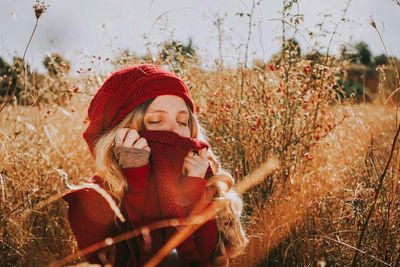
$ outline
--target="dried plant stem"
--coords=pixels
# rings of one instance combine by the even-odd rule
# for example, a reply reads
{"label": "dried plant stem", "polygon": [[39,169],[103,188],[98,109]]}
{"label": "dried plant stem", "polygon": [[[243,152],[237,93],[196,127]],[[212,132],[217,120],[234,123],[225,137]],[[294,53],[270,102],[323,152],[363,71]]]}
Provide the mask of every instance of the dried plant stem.
{"label": "dried plant stem", "polygon": [[383,264],[387,266],[389,266],[391,265],[387,263],[372,255],[360,249],[350,245],[346,243],[339,240],[337,240],[327,236],[315,236],[313,237],[323,238],[332,241],[350,248],[355,250],[357,252],[361,252],[361,253],[366,255]]}
{"label": "dried plant stem", "polygon": [[392,266],[399,266],[400,260],[400,249],[399,247],[398,254],[395,264]]}
{"label": "dried plant stem", "polygon": [[390,207],[388,211],[388,219],[385,244],[384,250],[385,262],[387,259],[387,251],[389,243],[389,235],[391,223],[391,218],[392,220],[394,206],[399,186],[400,179],[398,169],[399,171],[400,159],[400,154],[398,154],[398,163],[397,165],[395,177],[397,177],[397,179],[394,186],[395,186],[394,190],[393,191],[392,198],[390,202]]}
{"label": "dried plant stem", "polygon": [[35,25],[30,37],[30,38],[27,45],[26,45],[22,59],[23,63],[24,62],[26,54],[31,42],[35,32],[37,28],[39,19],[36,19]]}
{"label": "dried plant stem", "polygon": [[[21,62],[19,67],[20,71],[20,75],[22,72],[22,70],[25,63],[25,58],[26,54],[31,42],[35,32],[37,28],[39,19],[37,17],[36,19],[35,25],[34,27],[29,40],[25,48],[24,53],[22,58],[22,62]],[[16,82],[12,91],[11,96],[7,96],[7,97],[3,105],[1,106],[0,111],[1,112],[6,106],[9,102],[14,96],[17,89],[20,76],[18,76],[18,78]],[[26,89],[25,92],[26,94]]]}
{"label": "dried plant stem", "polygon": [[326,54],[325,63],[326,64],[328,59],[329,53],[329,52],[333,39],[337,32],[337,30],[340,24],[344,19],[347,12],[350,4],[352,0],[349,0],[344,10],[341,18],[337,23],[333,31],[328,45]]}
{"label": "dried plant stem", "polygon": [[245,48],[244,63],[244,68],[242,67],[240,68],[241,72],[241,82],[240,89],[241,87],[240,93],[240,97],[243,98],[244,87],[245,79],[245,71],[243,70],[247,70],[248,53],[251,36],[252,32],[253,22],[253,18],[255,6],[255,0],[252,1],[252,5],[251,12],[247,15],[249,16],[248,31],[247,40]]}
{"label": "dried plant stem", "polygon": [[[213,217],[215,213],[218,210],[222,208],[221,206],[214,211],[214,205],[210,205],[198,216],[199,220],[194,222],[193,224],[186,225],[175,234],[152,258],[152,259],[143,266],[150,267],[157,266],[174,248],[178,246],[195,231],[202,225]],[[200,206],[196,206],[195,208],[202,208]],[[196,217],[191,217],[194,218]]]}
{"label": "dried plant stem", "polygon": [[253,17],[255,6],[255,0],[252,1],[252,6],[251,11],[249,14],[248,32],[246,44],[245,51],[245,56],[244,60],[245,68],[247,68],[248,54],[249,47],[252,31]]}
{"label": "dried plant stem", "polygon": [[379,37],[385,52],[385,54],[388,59],[389,63],[391,67],[395,73],[396,83],[395,87],[399,87],[400,83],[400,78],[398,70],[395,65],[392,59],[389,55],[385,44],[384,42],[381,34],[375,24],[375,27],[373,26],[378,34]]}
{"label": "dried plant stem", "polygon": [[5,192],[4,181],[2,174],[0,172],[0,177],[2,192],[2,201],[4,204],[6,200],[5,196]]}
{"label": "dried plant stem", "polygon": [[385,167],[382,173],[378,182],[378,186],[375,190],[375,192],[374,199],[368,214],[365,222],[363,225],[359,239],[356,247],[357,249],[354,254],[351,267],[356,267],[358,252],[361,246],[364,234],[366,230],[371,217],[375,207],[379,194],[381,190],[386,173],[392,160],[394,151],[400,131],[400,124],[396,132],[395,137],[394,137],[391,149],[390,154]]}
{"label": "dried plant stem", "polygon": [[73,254],[71,254],[64,258],[52,263],[47,266],[49,267],[64,266],[64,265],[77,259],[82,256],[89,254],[98,250],[106,247],[138,236],[143,233],[147,233],[153,230],[168,227],[172,225],[176,226],[183,225],[188,222],[188,220],[193,218],[187,218],[186,220],[180,223],[175,219],[170,219],[156,222],[152,224],[144,226],[123,234],[114,237],[110,237],[100,242],[93,244],[90,246]]}
{"label": "dried plant stem", "polygon": [[[110,237],[100,242],[94,244],[82,250],[68,256],[55,262],[51,263],[48,267],[62,266],[80,257],[114,244],[133,238],[142,234],[147,234],[152,231],[158,229],[173,226],[183,226],[157,253],[145,266],[156,266],[170,251],[181,243],[202,225],[213,217],[220,210],[225,206],[220,203],[213,203],[216,205],[209,205],[205,207],[203,202],[199,202],[188,217],[184,219],[169,219],[155,222],[149,225],[143,226],[129,232],[114,237]],[[253,186],[257,184],[260,180],[264,178],[278,167],[275,158],[267,161],[266,166],[264,163],[261,167],[245,178],[235,187],[238,194],[242,194]]]}

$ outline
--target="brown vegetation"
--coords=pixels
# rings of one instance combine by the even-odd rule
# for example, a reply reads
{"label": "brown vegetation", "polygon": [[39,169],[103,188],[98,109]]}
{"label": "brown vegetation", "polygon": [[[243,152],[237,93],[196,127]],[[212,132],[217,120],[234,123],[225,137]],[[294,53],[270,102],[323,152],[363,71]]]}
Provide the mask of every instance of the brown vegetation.
{"label": "brown vegetation", "polygon": [[[298,49],[282,49],[278,60],[270,63],[255,60],[252,67],[247,67],[247,53],[244,67],[228,68],[218,61],[214,70],[202,70],[191,45],[185,46],[172,43],[166,46],[158,58],[148,55],[142,58],[131,58],[136,62],[144,60],[168,66],[182,76],[191,89],[191,94],[197,105],[196,113],[206,132],[209,142],[225,167],[235,178],[245,203],[243,218],[250,241],[248,249],[232,263],[238,266],[345,266],[353,263],[363,266],[387,265],[394,266],[400,264],[399,202],[398,198],[400,155],[394,136],[398,123],[398,110],[393,104],[397,98],[391,98],[387,105],[382,104],[399,85],[398,60],[388,58],[391,66],[380,65],[377,69],[379,80],[377,91],[368,92],[368,97],[374,104],[352,104],[342,87],[348,77],[344,74],[349,62],[328,56],[321,58],[318,54],[311,60],[299,55]],[[0,266],[43,266],[64,258],[76,252],[77,246],[66,219],[66,204],[59,197],[68,190],[68,184],[80,185],[93,175],[94,167],[89,151],[81,136],[87,124],[86,111],[91,96],[107,76],[89,68],[77,70],[79,79],[70,74],[68,62],[54,55],[47,59],[49,74],[36,76],[23,66],[24,57],[1,77],[0,160]],[[47,7],[38,0],[35,9],[36,22]],[[115,60],[115,64],[129,64],[130,59]],[[388,157],[393,142],[396,146],[392,158]],[[100,64],[109,59],[92,56]],[[75,258],[71,264],[83,261]],[[275,164],[265,164],[269,160]]]}
{"label": "brown vegetation", "polygon": [[[373,198],[373,190],[377,183],[377,177],[382,170],[395,129],[396,111],[393,106],[371,105],[347,105],[338,103],[336,78],[341,69],[334,61],[327,66],[317,65],[311,68],[308,61],[298,58],[289,65],[259,65],[251,69],[218,69],[214,71],[205,71],[193,65],[180,68],[181,74],[191,88],[191,93],[198,105],[197,115],[207,131],[210,142],[226,168],[241,182],[246,183],[246,177],[270,158],[278,158],[280,169],[258,179],[256,184],[246,184],[246,188],[253,187],[242,195],[246,204],[244,219],[251,242],[247,250],[236,262],[237,266],[250,265],[305,265],[320,262],[342,265],[350,264],[363,222]],[[93,174],[93,162],[81,135],[86,126],[85,111],[92,92],[89,86],[85,94],[75,94],[62,106],[55,104],[43,104],[29,107],[7,106],[1,118],[1,228],[2,266],[44,265],[71,254],[78,249],[66,221],[66,204],[58,197],[67,190],[67,183],[78,184]],[[372,265],[380,261],[391,263],[398,261],[398,204],[396,191],[399,157],[396,149],[395,161],[387,175],[381,195],[361,247],[360,263]],[[93,76],[82,78],[84,83]]]}

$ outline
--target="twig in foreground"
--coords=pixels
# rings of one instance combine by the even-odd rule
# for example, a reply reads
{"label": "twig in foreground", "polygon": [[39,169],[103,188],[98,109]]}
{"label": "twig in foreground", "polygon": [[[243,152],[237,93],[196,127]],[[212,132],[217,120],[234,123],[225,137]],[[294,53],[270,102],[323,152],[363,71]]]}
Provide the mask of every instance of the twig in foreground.
{"label": "twig in foreground", "polygon": [[356,265],[358,253],[362,243],[363,237],[367,227],[372,214],[374,210],[375,206],[377,200],[382,187],[383,181],[392,159],[394,151],[400,131],[400,124],[397,129],[396,133],[394,137],[391,149],[390,154],[383,172],[382,173],[378,183],[378,187],[375,189],[375,193],[373,202],[365,222],[363,225],[359,239],[357,245],[357,249],[354,254],[351,267],[355,267]]}

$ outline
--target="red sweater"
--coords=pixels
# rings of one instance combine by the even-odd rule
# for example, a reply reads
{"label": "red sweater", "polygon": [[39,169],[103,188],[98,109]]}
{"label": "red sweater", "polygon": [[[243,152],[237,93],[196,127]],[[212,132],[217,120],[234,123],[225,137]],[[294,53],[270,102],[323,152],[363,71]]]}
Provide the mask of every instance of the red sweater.
{"label": "red sweater", "polygon": [[[132,228],[142,226],[144,222],[144,213],[146,190],[150,173],[149,164],[141,167],[126,169],[123,170],[128,183],[129,189],[124,198],[124,206],[129,220],[125,223],[120,222],[116,217],[102,196],[93,189],[83,189],[73,190],[63,196],[69,205],[68,217],[70,225],[78,243],[79,248],[83,249],[95,243],[102,241],[108,237],[115,236],[131,230]],[[139,244],[141,244],[138,239],[134,239],[125,242],[121,242],[111,247],[86,255],[87,260],[92,263],[100,263],[104,264],[108,262],[115,266],[138,266],[139,259],[143,249]],[[207,222],[203,225],[194,233],[194,237],[197,251],[200,255],[200,260],[195,262],[182,262],[182,266],[209,266],[210,257],[215,247],[217,239],[217,228],[215,219]],[[195,177],[183,177],[180,184],[185,199],[189,201],[187,208],[190,211],[200,199],[205,200],[205,195],[206,179]],[[102,185],[102,179],[98,176],[94,176],[91,182]],[[160,265],[169,265],[167,259]]]}

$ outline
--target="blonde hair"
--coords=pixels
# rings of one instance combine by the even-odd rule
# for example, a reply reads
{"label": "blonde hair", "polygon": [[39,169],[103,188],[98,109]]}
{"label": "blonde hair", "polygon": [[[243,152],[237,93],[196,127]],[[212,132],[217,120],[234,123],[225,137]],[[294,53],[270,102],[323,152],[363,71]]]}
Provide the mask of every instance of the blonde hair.
{"label": "blonde hair", "polygon": [[[207,191],[212,193],[212,197],[215,204],[221,206],[216,215],[217,224],[219,231],[218,242],[212,257],[212,266],[225,266],[229,265],[229,259],[237,256],[243,251],[248,241],[245,235],[240,219],[242,211],[242,200],[234,190],[234,179],[230,174],[222,169],[216,157],[210,148],[208,151],[208,159],[215,174],[207,180]],[[99,138],[95,146],[94,152],[96,163],[96,171],[101,176],[105,183],[105,187],[120,204],[128,187],[127,182],[124,176],[121,168],[117,163],[113,155],[112,149],[116,132],[119,128],[131,128],[138,131],[145,130],[143,118],[148,107],[154,99],[142,103],[136,107],[113,129]],[[206,141],[204,131],[200,126],[190,108],[188,106],[189,116],[189,125],[191,137]]]}

